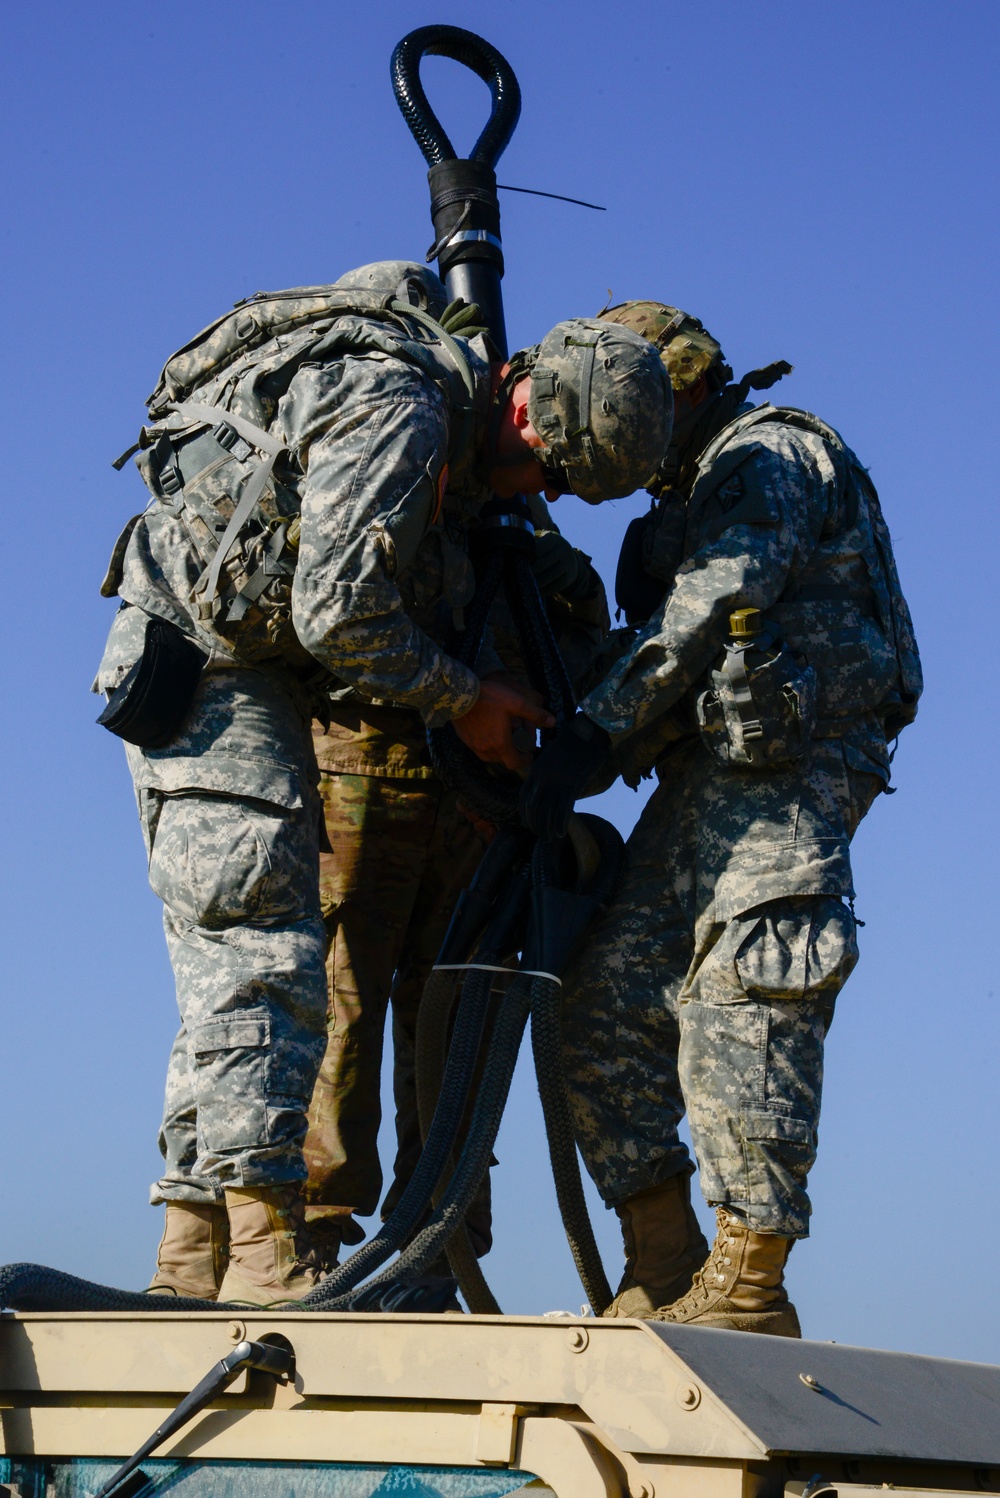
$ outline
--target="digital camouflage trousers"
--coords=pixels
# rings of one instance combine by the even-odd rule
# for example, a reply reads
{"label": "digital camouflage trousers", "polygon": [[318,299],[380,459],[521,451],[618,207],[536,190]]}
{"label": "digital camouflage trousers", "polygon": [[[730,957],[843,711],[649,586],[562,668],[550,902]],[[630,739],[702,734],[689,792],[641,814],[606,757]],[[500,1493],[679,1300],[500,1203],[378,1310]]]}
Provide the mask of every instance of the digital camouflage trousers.
{"label": "digital camouflage trousers", "polygon": [[852,895],[848,842],[882,784],[878,776],[849,767],[839,740],[815,743],[802,770],[760,773],[722,768],[695,743],[673,757],[628,842],[626,870],[612,907],[594,929],[564,981],[564,1039],[566,1064],[581,1151],[606,1203],[616,1205],[688,1168],[688,1152],[677,1130],[686,1110],[706,1201],[726,1206],[759,1231],[806,1237],[810,1212],[806,1181],[816,1153],[825,1039],[838,993],[857,961],[855,919],[845,898]]}
{"label": "digital camouflage trousers", "polygon": [[190,710],[168,746],[150,751],[126,744],[146,847],[150,885],[161,901],[182,1026],[170,1054],[160,1139],[163,1173],[152,1189],[152,1200],[214,1201],[226,1186],[261,1186],[303,1180],[306,1112],[325,1044],[325,937],[318,892],[319,828],[315,761],[304,707],[283,675],[260,668],[205,671]]}
{"label": "digital camouflage trousers", "polygon": [[325,1043],[324,937],[317,890],[317,829],[313,809],[291,809],[256,800],[206,792],[171,794],[149,789],[139,791],[142,820],[150,855],[149,882],[164,904],[164,924],[182,1022],[170,1056],[160,1145],[165,1172],[153,1190],[153,1200],[213,1201],[226,1186],[262,1186],[303,1179],[306,1112]]}

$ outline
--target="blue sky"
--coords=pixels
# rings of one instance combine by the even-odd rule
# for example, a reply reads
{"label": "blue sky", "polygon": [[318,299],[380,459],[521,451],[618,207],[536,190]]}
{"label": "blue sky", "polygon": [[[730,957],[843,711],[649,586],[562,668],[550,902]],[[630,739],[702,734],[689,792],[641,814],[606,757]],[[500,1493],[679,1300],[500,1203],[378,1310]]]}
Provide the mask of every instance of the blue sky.
{"label": "blue sky", "polygon": [[[97,590],[115,535],[144,499],[135,473],[113,474],[109,461],[132,441],[163,358],[237,298],[261,288],[324,282],[369,259],[422,255],[431,238],[424,164],[392,101],[387,68],[393,44],[413,26],[444,20],[480,30],[509,57],[521,81],[525,107],[499,179],[606,203],[606,214],[505,194],[506,302],[511,346],[534,341],[555,320],[631,296],[654,296],[692,310],[720,339],[737,374],[780,357],[796,366],[780,398],[816,411],[843,431],[879,485],[920,638],[928,684],[919,722],[904,736],[895,765],[898,795],[880,800],[855,842],[863,960],[843,995],[831,1037],[812,1239],[795,1250],[789,1277],[809,1337],[1000,1361],[1000,1316],[990,1251],[998,1235],[996,888],[997,205],[995,104],[1000,10],[988,0],[681,5],[558,0],[533,7],[394,0],[368,7],[304,0],[78,6],[41,0],[6,12],[2,152],[6,350],[3,366],[5,676],[1,755],[5,852],[0,1260],[35,1259],[108,1281],[139,1286],[148,1276],[161,1216],[147,1207],[165,1061],[176,1020],[171,980],[120,746],[92,724],[98,705],[87,693],[111,614]],[[521,1069],[499,1145],[497,1246],[486,1267],[505,1310],[576,1308],[582,1297],[558,1226],[531,1077]],[[437,58],[424,67],[428,89],[460,151],[475,140],[488,103],[480,82]],[[619,538],[643,496],[591,511],[571,497],[560,502],[559,521],[612,580]],[[626,831],[642,801],[619,789],[607,803]],[[596,1210],[610,1271],[619,1265],[614,1217]]]}

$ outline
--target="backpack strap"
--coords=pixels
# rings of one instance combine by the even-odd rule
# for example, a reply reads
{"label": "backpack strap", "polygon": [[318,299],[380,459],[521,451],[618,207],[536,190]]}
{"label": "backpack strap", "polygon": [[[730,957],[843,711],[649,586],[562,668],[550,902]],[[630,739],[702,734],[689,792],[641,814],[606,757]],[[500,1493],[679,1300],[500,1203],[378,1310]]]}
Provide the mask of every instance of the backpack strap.
{"label": "backpack strap", "polygon": [[427,312],[408,303],[395,300],[390,303],[390,310],[398,316],[405,316],[430,332],[445,352],[452,367],[453,374],[457,374],[461,383],[461,390],[453,377],[449,378],[453,410],[459,419],[457,433],[450,446],[449,461],[457,467],[465,460],[474,435],[474,409],[476,386],[475,374],[465,350],[440,323]]}
{"label": "backpack strap", "polygon": [[275,457],[285,449],[284,445],[268,432],[234,413],[221,407],[197,401],[170,402],[170,410],[178,414],[187,421],[200,422],[212,427],[222,424],[230,426],[249,442],[264,452]]}
{"label": "backpack strap", "polygon": [[246,440],[263,452],[265,456],[249,476],[240,499],[224,531],[210,565],[195,589],[200,617],[212,618],[222,568],[243,527],[251,517],[269,479],[278,456],[287,450],[286,445],[266,431],[232,412],[201,402],[171,403],[171,410],[186,421],[201,421],[213,427],[222,424],[229,425]]}

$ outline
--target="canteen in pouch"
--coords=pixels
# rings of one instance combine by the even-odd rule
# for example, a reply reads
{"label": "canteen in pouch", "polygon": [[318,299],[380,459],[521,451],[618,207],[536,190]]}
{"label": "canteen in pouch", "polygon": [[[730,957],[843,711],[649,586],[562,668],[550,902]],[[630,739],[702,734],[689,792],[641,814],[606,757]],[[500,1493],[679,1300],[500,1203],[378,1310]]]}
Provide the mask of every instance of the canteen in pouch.
{"label": "canteen in pouch", "polygon": [[717,759],[730,767],[777,768],[793,763],[804,754],[816,724],[817,682],[814,668],[792,654],[782,639],[777,625],[764,621],[758,609],[740,609],[730,615],[731,639],[726,643],[725,656],[710,673],[710,686],[698,696],[696,706],[699,729],[706,746]]}
{"label": "canteen in pouch", "polygon": [[110,696],[107,705],[96,721],[120,738],[141,748],[156,748],[167,744],[175,735],[190,707],[208,657],[176,625],[162,618],[150,617],[146,627],[142,654],[128,672],[121,684]]}

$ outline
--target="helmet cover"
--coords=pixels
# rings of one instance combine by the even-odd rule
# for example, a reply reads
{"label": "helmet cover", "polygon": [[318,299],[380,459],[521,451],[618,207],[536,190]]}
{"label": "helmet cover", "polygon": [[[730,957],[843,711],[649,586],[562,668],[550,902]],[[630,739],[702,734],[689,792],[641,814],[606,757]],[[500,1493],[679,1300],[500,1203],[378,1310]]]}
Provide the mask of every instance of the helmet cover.
{"label": "helmet cover", "polygon": [[629,301],[607,309],[600,314],[600,320],[630,328],[648,340],[658,349],[674,390],[679,392],[694,386],[702,376],[713,372],[710,378],[713,388],[719,388],[732,379],[732,370],[727,364],[720,345],[704,327],[700,320],[673,306],[652,301]]}
{"label": "helmet cover", "polygon": [[671,437],[673,406],[669,378],[654,346],[630,328],[592,319],[572,319],[557,324],[537,347],[514,357],[513,365],[531,370],[528,418],[545,445],[537,453],[542,464],[560,469],[570,490],[591,504],[627,496],[646,484],[662,463]]}

